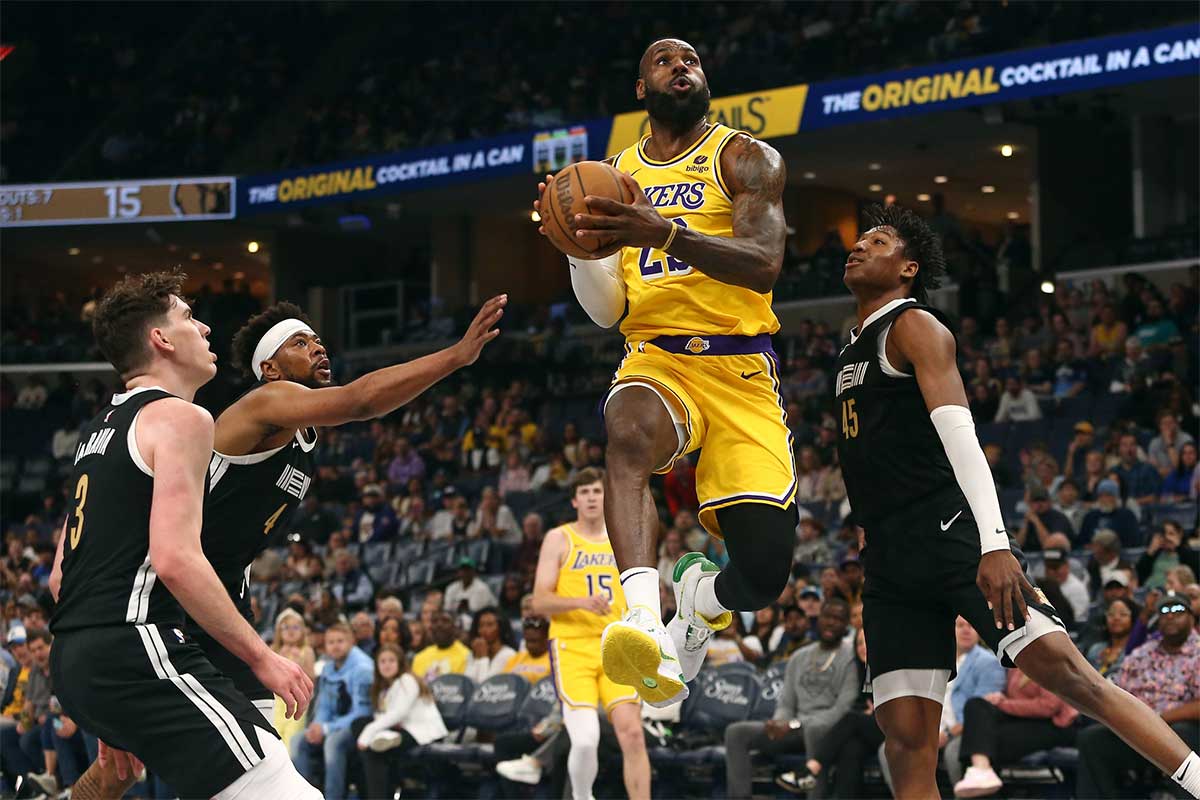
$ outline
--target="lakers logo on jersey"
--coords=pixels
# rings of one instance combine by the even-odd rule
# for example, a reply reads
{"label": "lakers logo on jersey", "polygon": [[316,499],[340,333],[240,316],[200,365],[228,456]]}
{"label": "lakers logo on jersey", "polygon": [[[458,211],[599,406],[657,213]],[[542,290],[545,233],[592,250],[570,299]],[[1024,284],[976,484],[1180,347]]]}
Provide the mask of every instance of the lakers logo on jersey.
{"label": "lakers logo on jersey", "polygon": [[[686,262],[655,247],[623,249],[622,268],[630,310],[620,328],[629,341],[644,341],[660,335],[755,335],[775,332],[780,327],[771,307],[771,293],[764,294],[713,279]],[[658,213],[681,227],[710,236],[732,237],[732,195],[721,168],[721,152],[740,132],[719,123],[710,127],[691,147],[670,161],[656,161],[645,154],[648,137],[619,154],[615,160],[616,168],[633,175]]]}

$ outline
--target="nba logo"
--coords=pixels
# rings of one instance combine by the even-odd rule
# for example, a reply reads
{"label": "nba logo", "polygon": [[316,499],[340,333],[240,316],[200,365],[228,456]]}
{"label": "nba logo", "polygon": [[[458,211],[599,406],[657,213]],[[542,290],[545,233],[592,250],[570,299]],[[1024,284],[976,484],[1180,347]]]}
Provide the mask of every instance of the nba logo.
{"label": "nba logo", "polygon": [[178,639],[180,644],[185,644],[185,639],[184,635],[180,629],[174,627],[173,631]]}
{"label": "nba logo", "polygon": [[709,349],[710,345],[709,341],[698,336],[690,338],[685,347],[685,349],[692,354],[699,354]]}

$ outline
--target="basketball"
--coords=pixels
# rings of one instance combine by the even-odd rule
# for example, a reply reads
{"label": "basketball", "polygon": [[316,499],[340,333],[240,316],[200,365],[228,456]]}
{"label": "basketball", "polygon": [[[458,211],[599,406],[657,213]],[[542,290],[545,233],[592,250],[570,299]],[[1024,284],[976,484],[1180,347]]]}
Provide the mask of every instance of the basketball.
{"label": "basketball", "polygon": [[606,163],[595,161],[583,161],[566,167],[553,176],[541,201],[542,224],[548,237],[557,249],[569,256],[587,259],[596,259],[609,255],[618,248],[611,246],[610,237],[596,236],[576,237],[575,214],[590,213],[584,201],[585,196],[601,196],[625,203],[632,203],[633,196],[622,182],[618,170]]}

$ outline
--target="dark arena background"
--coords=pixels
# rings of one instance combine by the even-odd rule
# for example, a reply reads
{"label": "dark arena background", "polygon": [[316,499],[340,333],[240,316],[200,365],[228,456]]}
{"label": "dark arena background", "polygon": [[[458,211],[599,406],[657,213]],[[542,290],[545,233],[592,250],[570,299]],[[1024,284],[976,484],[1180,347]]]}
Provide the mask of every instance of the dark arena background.
{"label": "dark arena background", "polygon": [[[784,679],[789,657],[816,639],[821,601],[839,595],[851,604],[849,642],[861,625],[860,537],[833,444],[846,422],[832,412],[833,365],[857,319],[841,274],[872,203],[915,209],[943,239],[949,276],[929,300],[954,322],[961,373],[1006,519],[1081,651],[1108,679],[1124,682],[1121,659],[1157,638],[1158,607],[1173,592],[1197,617],[1198,273],[1200,258],[1200,16],[1195,2],[867,2],[543,3],[5,3],[0,6],[0,363],[1,637],[0,797],[63,797],[96,755],[96,739],[63,714],[29,649],[54,608],[48,585],[57,540],[76,504],[70,479],[81,428],[123,385],[95,347],[90,322],[98,298],[124,276],[181,266],[196,318],[209,325],[219,373],[196,397],[215,417],[250,384],[230,363],[231,337],[252,314],[281,299],[302,305],[325,341],[336,383],[452,345],[487,297],[509,294],[501,335],[479,359],[388,416],[323,431],[301,511],[249,571],[254,624],[266,641],[323,672],[325,630],[344,619],[367,658],[390,643],[431,692],[447,736],[386,752],[388,797],[570,797],[568,742],[544,645],[529,654],[524,642],[547,629],[530,607],[541,537],[573,516],[567,485],[577,470],[605,464],[605,427],[597,405],[624,353],[621,334],[594,326],[573,296],[567,263],[537,232],[536,184],[549,171],[619,153],[649,129],[633,90],[642,51],[657,38],[678,36],[696,47],[713,93],[709,117],[768,141],[785,159],[786,255],[772,301],[783,328],[773,337],[797,469],[799,515],[791,582],[774,604],[719,633],[684,705],[642,712],[655,797],[892,797],[863,685],[830,707]],[[945,710],[939,782],[946,797],[983,755],[1006,797],[1071,798],[1088,759],[1088,721],[1035,692],[992,698],[1008,716],[1061,729],[1051,749],[1028,750],[983,715],[963,714],[971,699],[1006,691],[1002,667],[962,669]],[[725,545],[698,526],[695,455],[653,479],[663,580],[682,551],[698,550],[723,565]],[[305,754],[303,773],[330,797],[368,798],[364,751],[349,736]],[[295,753],[311,722],[336,725],[380,710],[319,677],[309,720],[278,725]],[[813,752],[762,736],[772,718],[831,725],[853,716]],[[626,797],[618,739],[602,723],[595,798]],[[1154,769],[1129,768],[1114,777],[1125,797],[1179,797],[1181,789]],[[1200,705],[1200,637],[1193,633],[1177,671],[1163,674]],[[441,609],[449,610],[457,658],[435,661]],[[127,797],[177,797],[151,772]],[[661,588],[665,617],[675,609],[669,582]],[[328,771],[342,770],[346,784],[329,789]]]}

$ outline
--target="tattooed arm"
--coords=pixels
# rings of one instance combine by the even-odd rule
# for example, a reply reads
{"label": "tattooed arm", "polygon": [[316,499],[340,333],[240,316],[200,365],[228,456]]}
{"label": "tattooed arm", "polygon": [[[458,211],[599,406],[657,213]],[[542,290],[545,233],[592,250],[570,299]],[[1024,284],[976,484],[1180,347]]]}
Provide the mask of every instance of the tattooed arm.
{"label": "tattooed arm", "polygon": [[743,136],[736,136],[722,152],[721,166],[733,196],[732,237],[709,236],[687,229],[680,229],[669,250],[672,256],[717,280],[763,293],[770,292],[780,273],[785,246],[786,230],[782,200],[782,193],[786,180],[786,169],[778,152],[765,143]]}
{"label": "tattooed arm", "polygon": [[[781,156],[769,145],[740,134],[729,142],[721,156],[722,170],[733,195],[732,237],[713,236],[680,227],[669,249],[670,255],[717,280],[763,293],[770,292],[780,273],[785,245],[786,231],[782,202],[786,171]],[[602,197],[588,196],[585,200],[592,213],[576,215],[577,236],[598,234],[623,246],[661,248],[671,231],[671,223],[656,211],[634,179],[627,174],[621,178],[634,195],[633,203],[626,204]]]}

